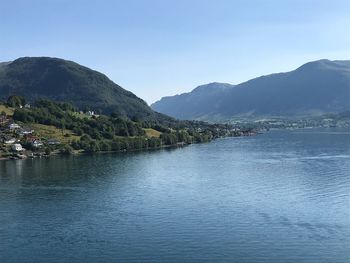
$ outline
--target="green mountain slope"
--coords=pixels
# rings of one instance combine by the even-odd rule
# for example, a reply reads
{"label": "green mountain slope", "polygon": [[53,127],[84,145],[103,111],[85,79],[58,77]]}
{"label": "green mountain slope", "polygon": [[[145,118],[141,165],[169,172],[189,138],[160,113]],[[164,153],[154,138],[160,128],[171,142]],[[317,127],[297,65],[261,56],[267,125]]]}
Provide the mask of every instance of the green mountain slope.
{"label": "green mountain slope", "polygon": [[131,117],[150,118],[154,118],[154,113],[150,107],[140,98],[111,81],[108,77],[103,74],[80,65],[74,62],[56,58],[42,57],[24,57],[14,61],[0,64],[0,98],[4,100],[11,95],[19,95],[23,96],[30,101],[34,101],[40,98],[50,99],[56,101],[69,102],[81,108],[88,108],[96,111],[100,110],[105,113],[115,112],[121,115]]}

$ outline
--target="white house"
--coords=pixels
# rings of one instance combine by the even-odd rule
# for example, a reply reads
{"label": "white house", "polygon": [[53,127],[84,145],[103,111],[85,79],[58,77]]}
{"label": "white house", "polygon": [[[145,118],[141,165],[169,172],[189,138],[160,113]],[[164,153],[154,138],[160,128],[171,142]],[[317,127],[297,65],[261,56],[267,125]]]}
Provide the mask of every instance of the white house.
{"label": "white house", "polygon": [[18,151],[16,152],[21,151],[23,150],[23,149],[21,144],[13,144],[11,147],[13,151]]}
{"label": "white house", "polygon": [[56,139],[52,138],[53,139],[50,139],[46,142],[50,145],[59,145],[60,143],[60,141]]}
{"label": "white house", "polygon": [[32,145],[32,146],[37,148],[42,146],[44,144],[39,140],[35,140],[31,143]]}
{"label": "white house", "polygon": [[12,144],[16,142],[16,139],[14,138],[4,138],[3,142],[6,144]]}
{"label": "white house", "polygon": [[24,128],[20,130],[19,133],[21,135],[28,135],[33,133],[35,131],[32,129],[28,128]]}
{"label": "white house", "polygon": [[13,123],[9,125],[9,129],[11,130],[20,129],[20,126],[18,124],[14,123]]}

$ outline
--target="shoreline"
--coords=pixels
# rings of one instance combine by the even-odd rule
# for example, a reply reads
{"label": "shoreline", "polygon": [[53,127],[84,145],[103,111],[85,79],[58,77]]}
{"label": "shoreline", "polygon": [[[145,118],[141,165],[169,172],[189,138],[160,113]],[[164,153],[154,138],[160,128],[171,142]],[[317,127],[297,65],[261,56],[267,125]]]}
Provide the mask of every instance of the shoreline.
{"label": "shoreline", "polygon": [[[37,159],[38,158],[48,158],[54,156],[78,156],[88,154],[99,154],[120,153],[125,153],[125,154],[129,153],[138,152],[149,151],[153,151],[165,149],[180,148],[188,146],[194,144],[200,144],[198,143],[193,143],[191,144],[171,145],[165,145],[160,147],[154,148],[137,149],[125,150],[127,149],[116,151],[102,151],[92,152],[80,151],[78,150],[73,152],[69,154],[65,153],[57,153],[59,152],[48,154],[50,155],[44,154],[39,154],[32,156],[26,156],[22,158],[17,156],[13,156],[14,154],[12,156],[4,157],[0,157],[0,161],[17,160]],[[211,142],[206,142],[209,143]]]}
{"label": "shoreline", "polygon": [[[90,154],[105,154],[120,153],[122,154],[149,151],[155,151],[165,149],[172,149],[186,147],[195,144],[210,143],[218,139],[228,138],[232,138],[249,137],[259,135],[265,132],[255,132],[257,133],[252,133],[244,135],[234,136],[228,136],[215,138],[208,142],[192,143],[179,143],[172,145],[163,145],[159,147],[153,148],[136,149],[132,149],[126,150],[126,149],[115,151],[105,151],[89,152],[82,150],[75,150],[71,153],[61,153],[57,151],[53,152],[48,155],[44,153],[35,153],[31,156],[27,155],[22,155],[18,153],[14,153],[10,156],[4,157],[0,157],[0,161],[19,160],[33,159],[42,158],[48,158],[54,156],[76,156]],[[335,129],[337,128],[311,127],[302,128],[272,128],[266,132],[280,131],[303,130],[326,129]]]}
{"label": "shoreline", "polygon": [[[87,154],[97,154],[120,153],[128,153],[148,151],[155,151],[165,149],[170,149],[181,148],[196,144],[210,143],[218,139],[225,138],[249,137],[258,135],[260,133],[254,133],[254,134],[235,136],[218,137],[208,142],[192,143],[179,143],[172,145],[163,145],[159,147],[154,148],[134,149],[127,150],[125,149],[117,151],[106,151],[88,152],[81,150],[76,150],[71,153],[67,153],[53,152],[50,155],[37,153],[32,156],[24,156],[26,155],[19,156],[19,154],[15,154],[15,152],[12,156],[4,157],[0,157],[0,161],[17,160],[22,160],[42,158],[48,158],[54,156],[77,156]],[[18,155],[16,156],[13,155]]]}

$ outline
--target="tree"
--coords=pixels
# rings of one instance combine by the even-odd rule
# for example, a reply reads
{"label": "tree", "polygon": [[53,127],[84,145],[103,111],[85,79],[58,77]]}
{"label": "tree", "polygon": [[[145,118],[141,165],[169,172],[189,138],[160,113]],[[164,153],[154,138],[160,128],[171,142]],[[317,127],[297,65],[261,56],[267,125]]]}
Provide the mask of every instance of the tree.
{"label": "tree", "polygon": [[10,96],[7,100],[7,105],[11,107],[19,107],[25,105],[25,101],[26,102],[24,97],[15,95]]}
{"label": "tree", "polygon": [[73,153],[74,152],[72,147],[68,145],[62,145],[61,149],[60,147],[60,152],[61,154],[65,154],[69,155]]}
{"label": "tree", "polygon": [[50,155],[51,154],[51,150],[48,146],[46,149],[45,147],[45,153],[46,155]]}
{"label": "tree", "polygon": [[103,151],[110,151],[111,149],[111,145],[105,141],[101,141],[99,145],[100,150]]}

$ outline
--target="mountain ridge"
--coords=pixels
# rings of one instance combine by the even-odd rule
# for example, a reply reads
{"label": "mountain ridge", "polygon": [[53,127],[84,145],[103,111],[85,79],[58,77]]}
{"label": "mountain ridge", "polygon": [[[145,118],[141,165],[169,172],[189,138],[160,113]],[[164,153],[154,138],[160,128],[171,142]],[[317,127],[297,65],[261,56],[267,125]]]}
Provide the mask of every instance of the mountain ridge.
{"label": "mountain ridge", "polygon": [[[348,102],[350,99],[350,61],[346,60],[338,60],[334,61],[324,59],[306,63],[294,70],[287,72],[275,73],[254,78],[233,86],[223,91],[219,89],[214,96],[202,94],[206,99],[198,99],[194,91],[176,96],[169,96],[165,99],[163,98],[150,106],[155,110],[181,119],[185,118],[190,119],[212,120],[219,118],[251,117],[266,116],[286,116],[315,115],[325,113],[346,111],[350,109],[350,105]],[[200,104],[205,101],[206,105]],[[180,97],[183,101],[178,101]]]}

